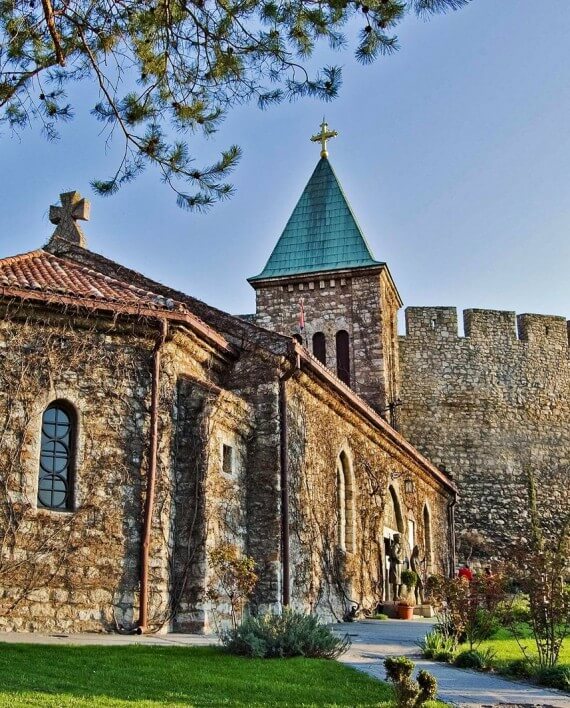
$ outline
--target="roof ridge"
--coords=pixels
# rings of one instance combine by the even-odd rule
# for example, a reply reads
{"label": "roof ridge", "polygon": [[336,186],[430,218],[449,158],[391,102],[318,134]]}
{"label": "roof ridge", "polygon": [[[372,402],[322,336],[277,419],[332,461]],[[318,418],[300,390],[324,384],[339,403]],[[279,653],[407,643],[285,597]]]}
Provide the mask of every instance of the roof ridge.
{"label": "roof ridge", "polygon": [[375,260],[372,249],[366,237],[357,217],[347,196],[340,180],[338,177],[331,161],[327,158],[329,166],[337,182],[340,191],[345,200],[346,205],[351,214],[357,228],[363,240],[371,259]]}

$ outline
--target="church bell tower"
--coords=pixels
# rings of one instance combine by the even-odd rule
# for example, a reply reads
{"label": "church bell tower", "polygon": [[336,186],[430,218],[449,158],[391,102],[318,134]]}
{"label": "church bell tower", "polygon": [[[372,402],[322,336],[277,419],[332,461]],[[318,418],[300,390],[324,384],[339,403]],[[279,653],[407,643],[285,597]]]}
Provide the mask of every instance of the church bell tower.
{"label": "church bell tower", "polygon": [[320,133],[310,139],[321,144],[321,157],[262,272],[248,280],[256,292],[256,323],[271,330],[298,338],[309,351],[374,408],[392,422],[390,415],[398,398],[398,366],[397,311],[403,305],[386,264],[374,258],[328,158],[327,141],[336,136],[323,120]]}

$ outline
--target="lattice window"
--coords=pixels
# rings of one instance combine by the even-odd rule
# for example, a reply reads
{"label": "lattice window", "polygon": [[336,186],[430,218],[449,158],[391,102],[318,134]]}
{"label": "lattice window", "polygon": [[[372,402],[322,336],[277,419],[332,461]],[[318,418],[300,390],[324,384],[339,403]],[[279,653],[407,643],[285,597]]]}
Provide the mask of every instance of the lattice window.
{"label": "lattice window", "polygon": [[71,408],[62,402],[57,402],[50,405],[44,412],[42,420],[38,491],[38,506],[43,508],[61,511],[71,510],[73,506],[73,465],[76,421],[75,416]]}

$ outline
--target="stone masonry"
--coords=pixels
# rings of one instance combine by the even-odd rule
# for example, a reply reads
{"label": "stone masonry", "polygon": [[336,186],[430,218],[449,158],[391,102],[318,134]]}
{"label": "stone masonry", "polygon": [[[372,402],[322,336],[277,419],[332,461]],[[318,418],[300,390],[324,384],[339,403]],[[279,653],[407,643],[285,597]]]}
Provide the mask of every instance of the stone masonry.
{"label": "stone masonry", "polygon": [[528,474],[535,477],[540,513],[558,527],[570,511],[570,356],[567,321],[561,317],[483,310],[465,310],[464,315],[465,337],[458,336],[456,308],[448,307],[414,307],[406,309],[406,334],[400,338],[401,392],[403,403],[399,417],[402,433],[435,464],[444,466],[457,480],[461,495],[457,513],[458,531],[481,534],[485,541],[483,548],[471,549],[465,543],[459,550],[493,557],[504,555],[512,542],[529,535]]}

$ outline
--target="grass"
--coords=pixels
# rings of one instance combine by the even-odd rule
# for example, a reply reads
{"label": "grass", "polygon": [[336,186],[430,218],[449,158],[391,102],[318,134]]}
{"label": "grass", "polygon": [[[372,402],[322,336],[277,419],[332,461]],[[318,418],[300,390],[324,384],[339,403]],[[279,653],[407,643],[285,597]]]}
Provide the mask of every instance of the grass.
{"label": "grass", "polygon": [[0,644],[0,707],[37,706],[59,708],[92,706],[148,708],[162,706],[189,708],[193,706],[352,706],[388,706],[393,696],[390,686],[334,661],[297,658],[285,660],[256,660],[230,656],[215,647],[105,646],[59,646],[16,644]]}
{"label": "grass", "polygon": [[[478,649],[483,650],[490,646],[496,653],[494,662],[499,670],[508,662],[510,661],[524,658],[520,648],[510,632],[506,629],[499,629],[491,639],[482,642]],[[566,666],[570,666],[570,641],[566,640],[562,648],[560,655],[560,665]],[[528,648],[531,656],[536,656],[535,645],[530,633],[530,629],[525,632],[526,638],[524,642]],[[468,645],[461,645],[460,650],[469,649]]]}

